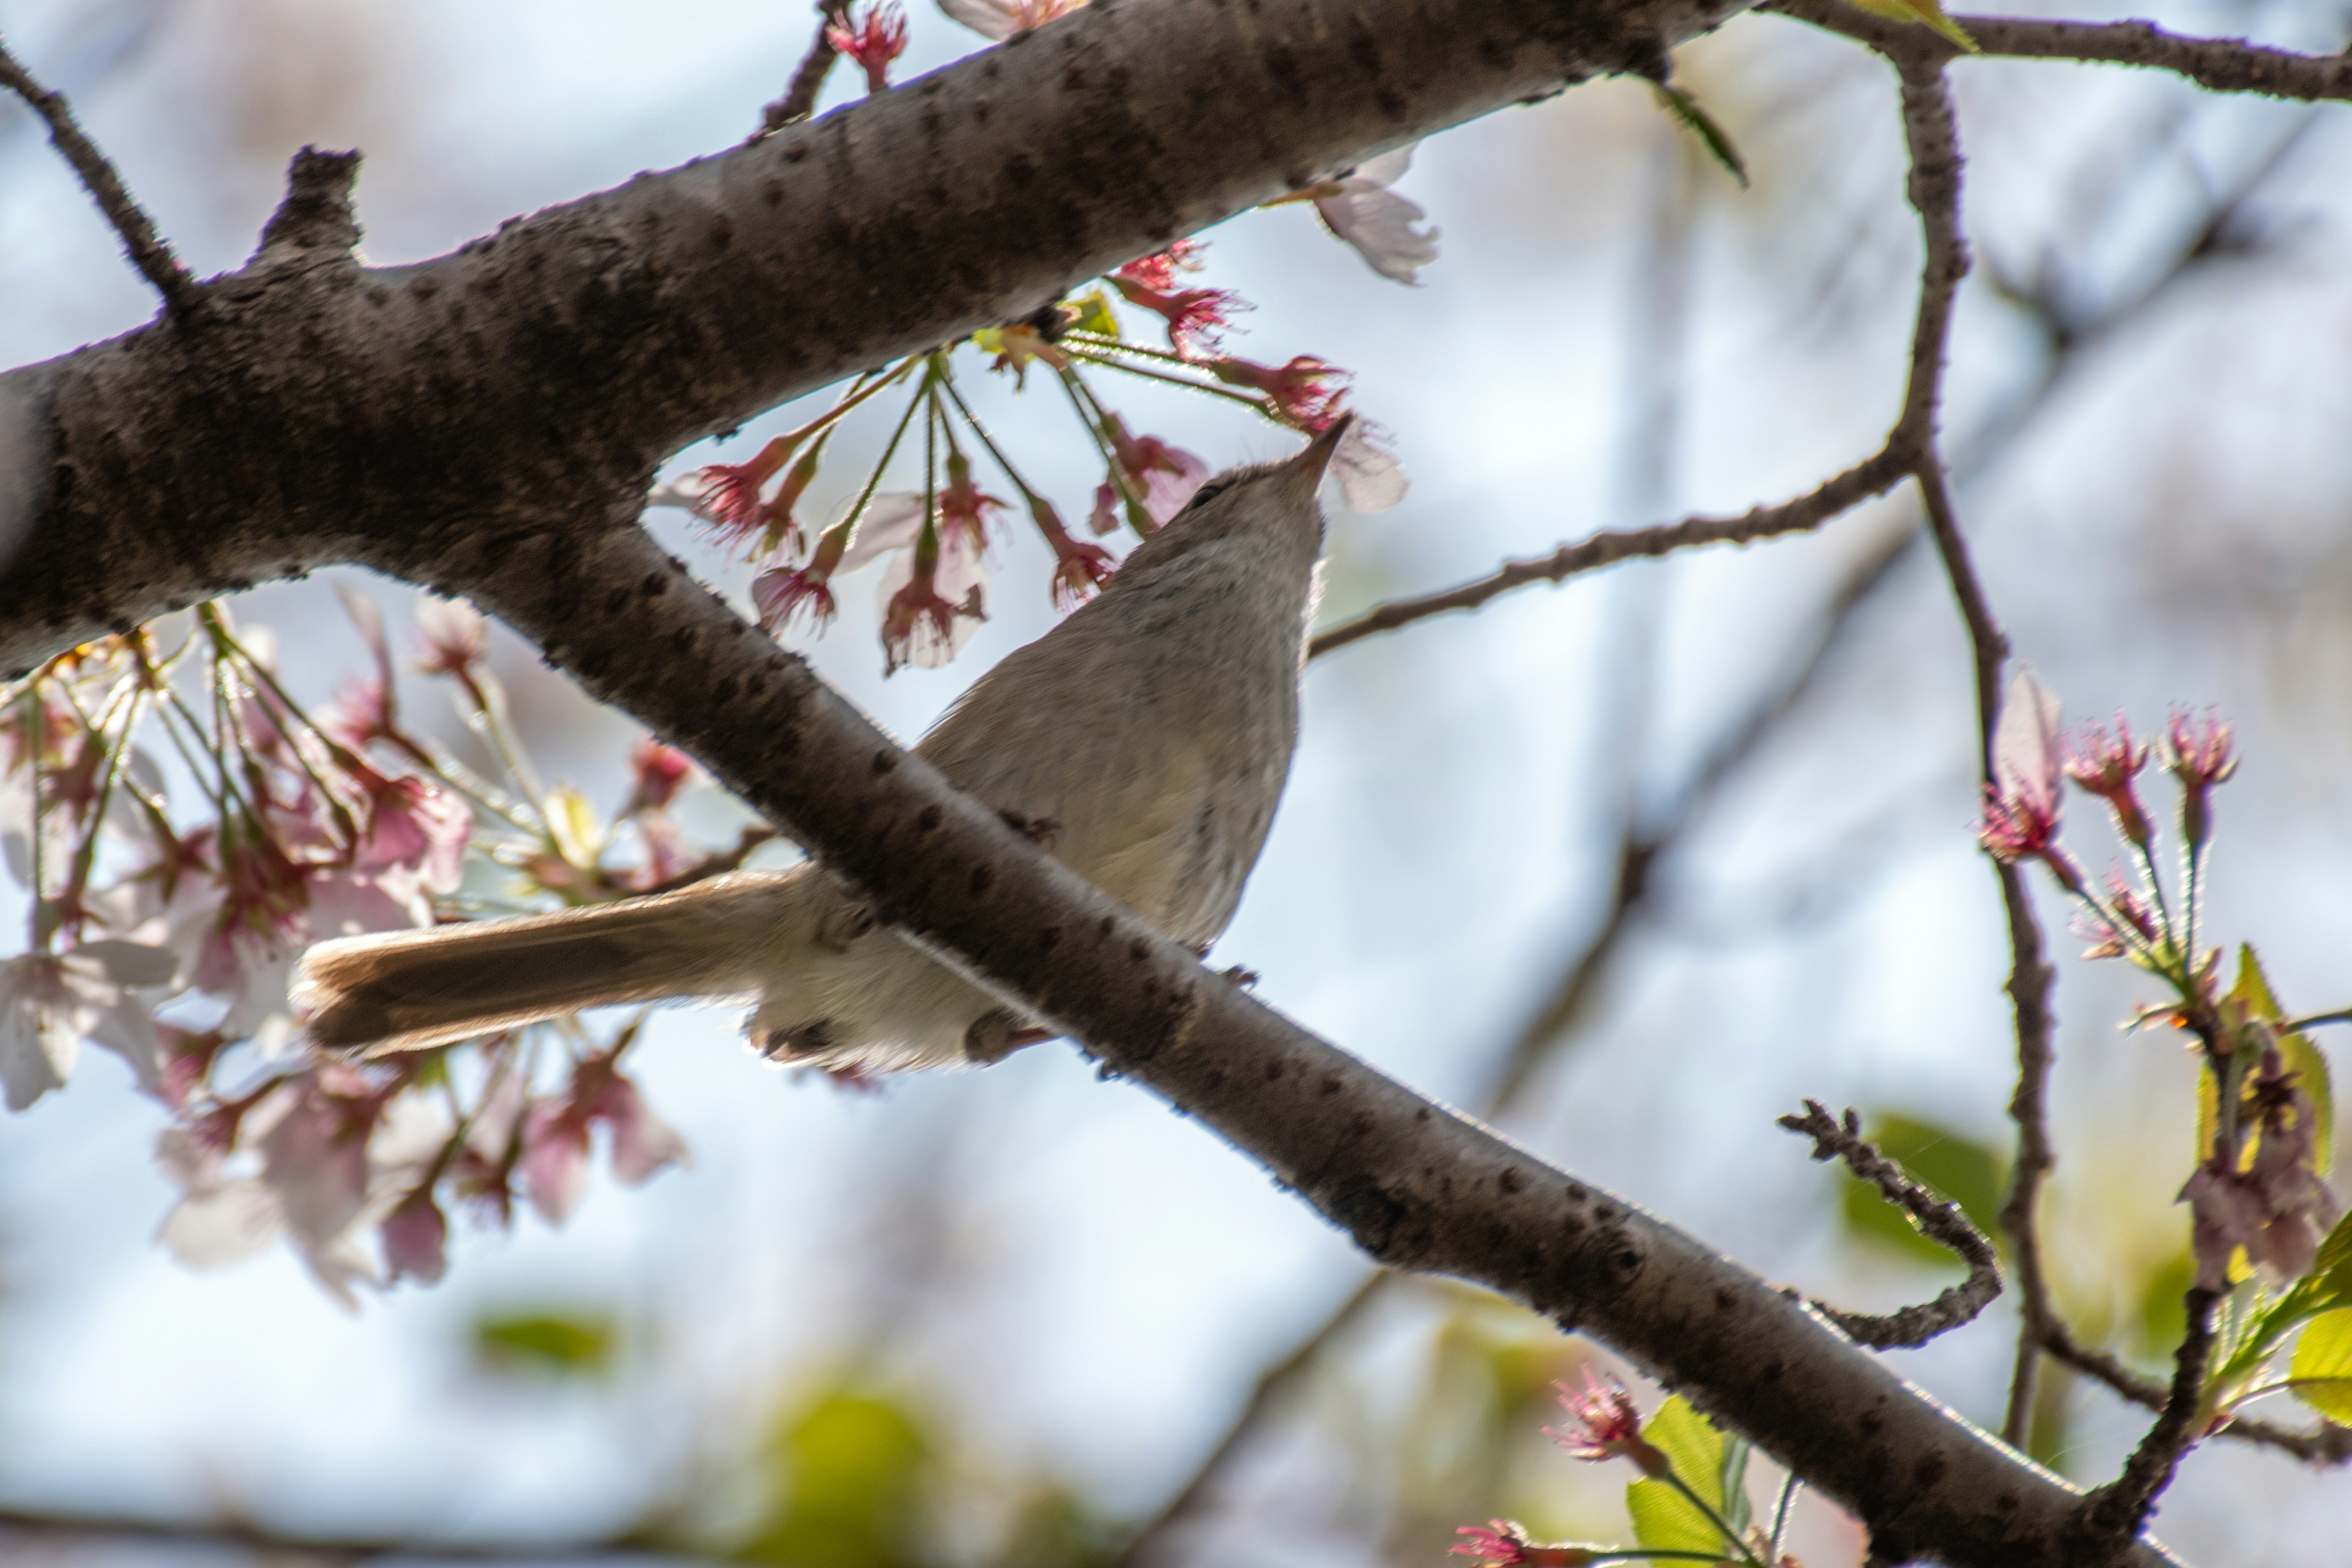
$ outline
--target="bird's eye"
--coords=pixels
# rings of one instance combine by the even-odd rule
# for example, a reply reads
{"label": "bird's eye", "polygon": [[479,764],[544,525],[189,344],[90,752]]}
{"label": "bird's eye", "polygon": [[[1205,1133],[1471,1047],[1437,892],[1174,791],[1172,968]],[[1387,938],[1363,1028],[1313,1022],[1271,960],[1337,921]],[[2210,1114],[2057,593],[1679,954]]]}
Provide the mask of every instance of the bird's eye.
{"label": "bird's eye", "polygon": [[1229,488],[1231,481],[1213,480],[1199,487],[1187,503],[1184,510],[1189,510],[1200,507]]}

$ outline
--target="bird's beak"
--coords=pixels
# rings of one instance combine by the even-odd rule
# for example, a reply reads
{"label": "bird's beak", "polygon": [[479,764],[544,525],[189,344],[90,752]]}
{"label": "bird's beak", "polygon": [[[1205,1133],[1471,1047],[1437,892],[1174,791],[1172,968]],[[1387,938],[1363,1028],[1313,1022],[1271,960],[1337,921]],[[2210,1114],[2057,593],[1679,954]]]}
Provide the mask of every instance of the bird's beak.
{"label": "bird's beak", "polygon": [[1356,418],[1352,414],[1341,414],[1324,432],[1318,436],[1286,465],[1296,474],[1310,477],[1312,480],[1319,482],[1340,442]]}

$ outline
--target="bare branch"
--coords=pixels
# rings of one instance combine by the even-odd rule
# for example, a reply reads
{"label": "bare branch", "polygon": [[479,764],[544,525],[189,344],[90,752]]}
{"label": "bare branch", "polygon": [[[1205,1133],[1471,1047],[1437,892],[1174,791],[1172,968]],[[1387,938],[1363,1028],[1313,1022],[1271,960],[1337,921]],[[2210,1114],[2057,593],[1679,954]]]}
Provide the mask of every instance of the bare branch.
{"label": "bare branch", "polygon": [[[2063,1323],[2053,1317],[2045,1321],[2039,1347],[2054,1359],[2100,1383],[2126,1400],[2159,1413],[2167,1406],[2168,1385],[2136,1373],[2113,1355],[2081,1345]],[[2352,1428],[2324,1420],[2311,1428],[2295,1429],[2242,1415],[2213,1435],[2285,1452],[2308,1464],[2339,1466],[2352,1459]]]}
{"label": "bare branch", "polygon": [[1973,1320],[2001,1291],[2001,1279],[1993,1246],[1954,1203],[1939,1198],[1860,1136],[1860,1116],[1849,1107],[1842,1121],[1832,1117],[1819,1100],[1806,1100],[1807,1114],[1780,1116],[1778,1125],[1814,1139],[1813,1160],[1838,1159],[1913,1216],[1925,1235],[1957,1254],[1968,1268],[1968,1277],[1930,1301],[1883,1315],[1848,1312],[1815,1300],[1814,1305],[1855,1341],[1873,1349],[1914,1348]]}
{"label": "bare branch", "polygon": [[62,94],[44,89],[0,42],[0,84],[17,93],[47,125],[52,144],[73,168],[96,205],[116,231],[135,268],[157,289],[172,312],[184,317],[198,309],[204,301],[197,285],[125,187],[112,165],[79,129]]}
{"label": "bare branch", "polygon": [[831,36],[834,26],[845,24],[848,7],[845,0],[819,0],[815,36],[791,79],[784,95],[763,107],[761,125],[751,140],[754,141],[812,116],[824,84],[838,55]]}
{"label": "bare branch", "polygon": [[2162,1410],[2116,1480],[2095,1490],[2084,1504],[2079,1531],[2094,1553],[2133,1539],[2143,1529],[2158,1497],[2171,1479],[2180,1458],[2201,1436],[2196,1426],[2205,1373],[2213,1344],[2215,1312],[2221,1292],[2194,1287],[2186,1294],[2187,1331],[2177,1352],[2175,1376]]}
{"label": "bare branch", "polygon": [[773,828],[761,823],[741,828],[736,845],[727,850],[712,853],[667,879],[641,889],[625,889],[626,897],[644,897],[670,892],[741,868],[754,851],[780,837]]}
{"label": "bare branch", "polygon": [[[2080,22],[1955,15],[1984,56],[2136,66],[2176,74],[2213,90],[2315,101],[2352,100],[2352,53],[2310,57],[2237,39],[2173,34],[2146,21]],[[1834,0],[1766,0],[1757,9],[1779,12],[1868,44],[1886,55],[1918,55],[1942,61],[1970,57],[1949,42],[1916,26],[1882,17]]]}
{"label": "bare branch", "polygon": [[1696,516],[1675,523],[1598,534],[1561,546],[1548,557],[1510,563],[1490,576],[1435,595],[1391,602],[1314,637],[1308,656],[1318,656],[1363,638],[1448,611],[1474,609],[1509,590],[1540,582],[1559,583],[1573,575],[1631,559],[1662,556],[1686,548],[1726,542],[1742,543],[1812,530],[1898,483],[1907,473],[1906,458],[1891,445],[1802,496],[1730,518]]}

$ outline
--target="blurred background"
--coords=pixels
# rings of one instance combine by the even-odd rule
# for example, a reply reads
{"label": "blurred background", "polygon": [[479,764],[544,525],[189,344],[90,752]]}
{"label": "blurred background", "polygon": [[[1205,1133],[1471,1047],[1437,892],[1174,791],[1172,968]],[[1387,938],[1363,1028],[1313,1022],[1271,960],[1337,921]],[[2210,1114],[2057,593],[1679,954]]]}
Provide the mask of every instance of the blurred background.
{"label": "blurred background", "polygon": [[[1053,1044],[987,1070],[851,1093],[758,1064],[720,1010],[660,1013],[631,1069],[694,1157],[639,1190],[599,1184],[563,1229],[458,1230],[447,1279],[338,1307],[282,1248],[216,1274],[173,1264],[152,1239],[173,1195],[150,1158],[164,1114],[105,1056],[0,1134],[0,1553],[76,1565],[659,1555],[857,1568],[1111,1563],[1266,1564],[1438,1563],[1457,1526],[1510,1514],[1544,1537],[1623,1535],[1622,1473],[1574,1463],[1542,1438],[1551,1380],[1620,1363],[1472,1290],[1369,1276],[1345,1241],[1202,1129]],[[1803,1290],[1870,1310],[1929,1296],[1958,1274],[1772,1123],[1806,1096],[1861,1107],[1893,1151],[1988,1218],[2006,1175],[2012,1057],[1998,894],[1973,841],[1973,722],[1961,629],[1902,495],[1800,540],[1618,568],[1339,650],[1309,668],[1299,766],[1222,960],[1260,972],[1259,995],[1368,1059]],[[2014,645],[2078,719],[2211,706],[2237,726],[2246,762],[2222,794],[2210,929],[2259,945],[2291,1012],[2352,1003],[2352,113],[2212,96],[2150,73],[1989,60],[1958,65],[1975,274],[1963,292],[1946,423],[1966,525]],[[1762,16],[1682,50],[1677,68],[1747,157],[1744,192],[1634,84],[1601,83],[1430,140],[1400,185],[1444,230],[1419,289],[1385,282],[1293,206],[1213,230],[1204,280],[1254,300],[1237,353],[1322,355],[1358,373],[1355,405],[1390,426],[1414,487],[1393,511],[1335,521],[1325,618],[1456,583],[1589,531],[1785,499],[1873,450],[1899,405],[1918,250],[1888,68],[1845,42]],[[302,142],[364,150],[358,201],[371,260],[425,258],[520,215],[740,141],[808,42],[805,8],[743,0],[0,0],[0,31],[77,111],[199,274],[243,261]],[[2144,988],[2127,969],[2063,963],[2052,1238],[2058,1296],[2082,1335],[2151,1369],[2167,1363],[2185,1276],[2192,1066],[2172,1039],[2118,1028]],[[142,323],[152,301],[26,112],[0,105],[0,362],[21,364]],[[2163,1504],[2158,1533],[2200,1562],[2352,1563],[2352,1479],[2222,1442],[2196,1453]],[[951,667],[881,679],[872,588],[851,579],[816,668],[898,735],[913,738],[980,669],[1050,625],[1044,547],[1009,530],[986,628]],[[494,657],[541,768],[614,805],[632,733],[498,632]],[[2139,1411],[2051,1372],[2032,1447],[2072,1478],[2105,1479],[2142,1429]],[[1128,422],[1223,465],[1286,451],[1283,434],[1209,400],[1108,380]],[[318,582],[251,594],[237,611],[277,628],[299,696],[318,697],[363,654]],[[1972,1419],[1999,1424],[2014,1322],[2007,1307],[1896,1365]],[[988,388],[984,408],[1068,514],[1100,475],[1059,398]],[[2160,5],[2165,25],[2318,51],[2342,46],[2352,6],[2300,4]],[[1856,1563],[1860,1534],[1829,1506],[1801,1501],[1792,1546],[1814,1568]],[[650,523],[740,602],[747,575],[665,510]],[[980,42],[920,7],[902,79]],[[741,458],[807,409],[783,409],[674,468]],[[685,820],[715,845],[749,818],[705,784]],[[341,574],[407,638],[407,591]],[[881,417],[850,426],[838,452],[879,450]],[[862,477],[837,460],[814,510]]]}

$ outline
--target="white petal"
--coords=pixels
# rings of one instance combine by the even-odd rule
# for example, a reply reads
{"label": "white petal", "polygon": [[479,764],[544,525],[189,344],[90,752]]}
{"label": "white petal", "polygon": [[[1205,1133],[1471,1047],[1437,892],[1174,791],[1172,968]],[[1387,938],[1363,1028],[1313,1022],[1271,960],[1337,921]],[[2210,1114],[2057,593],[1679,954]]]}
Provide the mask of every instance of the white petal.
{"label": "white petal", "polygon": [[[934,588],[941,598],[961,608],[976,586],[982,591],[983,607],[988,577],[985,562],[960,526],[942,531],[940,555],[934,568]],[[919,668],[942,668],[970,643],[982,623],[981,617],[959,614],[951,617],[949,641],[944,646],[927,634],[916,638],[910,649],[910,664]],[[878,613],[887,615],[891,599],[913,579],[914,551],[906,548],[894,556],[881,581],[877,600]]]}
{"label": "white petal", "polygon": [[1360,177],[1343,183],[1342,193],[1317,200],[1316,208],[1332,232],[1356,250],[1377,273],[1407,285],[1417,281],[1417,268],[1436,259],[1438,230],[1416,226],[1427,215],[1421,206],[1386,189],[1360,183]]}
{"label": "white petal", "polygon": [[1328,465],[1328,474],[1339,489],[1349,509],[1359,514],[1386,510],[1400,502],[1409,489],[1409,477],[1395,455],[1371,440],[1366,422],[1359,419],[1343,434]]}
{"label": "white petal", "polygon": [[0,1012],[0,1087],[9,1110],[23,1111],[50,1089],[63,1087],[64,1078],[57,1072],[45,1045],[38,1016],[30,1010],[29,1004],[20,1002]]}
{"label": "white petal", "polygon": [[2000,710],[1993,736],[1992,764],[1996,788],[2003,796],[2027,799],[2053,808],[2058,795],[2063,759],[2063,711],[2059,699],[2038,681],[2029,666],[2021,666],[2010,685]]}
{"label": "white petal", "polygon": [[283,1221],[277,1195],[257,1178],[244,1178],[184,1199],[164,1217],[157,1238],[180,1262],[195,1268],[215,1268],[240,1261],[259,1252],[281,1231]]}
{"label": "white petal", "polygon": [[1392,184],[1409,170],[1416,143],[1397,149],[1359,164],[1349,178],[1355,181],[1362,181],[1372,186],[1385,187]]}
{"label": "white petal", "polygon": [[690,475],[656,483],[647,493],[645,503],[646,510],[667,508],[699,513],[703,496],[703,487]]}
{"label": "white petal", "polygon": [[950,18],[969,27],[992,41],[1001,42],[1020,30],[1017,20],[1009,6],[992,3],[988,0],[939,0],[940,10]]}
{"label": "white petal", "polygon": [[162,1084],[161,1047],[154,1021],[146,1005],[136,999],[126,997],[117,1005],[100,1011],[89,1031],[89,1039],[118,1055],[131,1067],[141,1088],[152,1091]]}
{"label": "white petal", "polygon": [[[924,517],[924,496],[915,492],[883,492],[873,497],[835,573],[835,576],[847,574],[889,552],[911,544],[920,531]],[[832,527],[845,518],[852,500],[840,510]]]}

